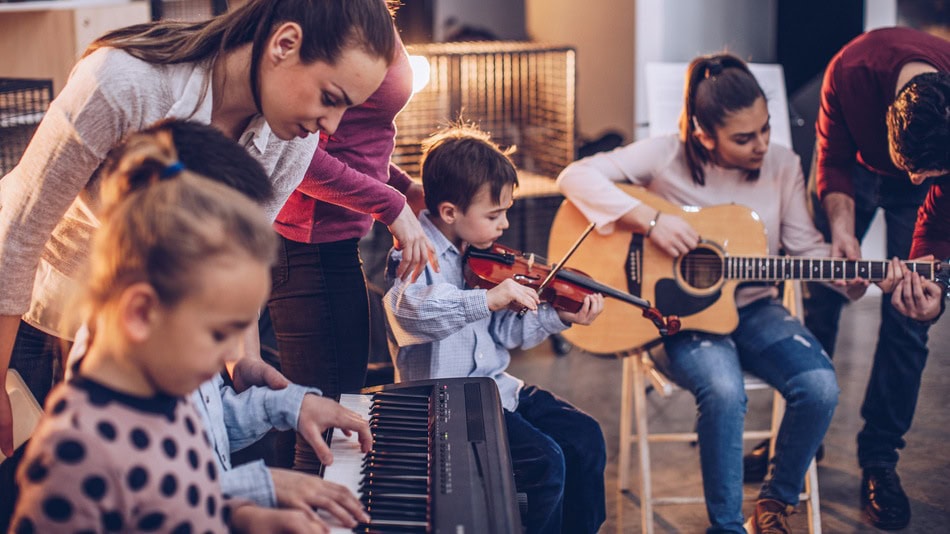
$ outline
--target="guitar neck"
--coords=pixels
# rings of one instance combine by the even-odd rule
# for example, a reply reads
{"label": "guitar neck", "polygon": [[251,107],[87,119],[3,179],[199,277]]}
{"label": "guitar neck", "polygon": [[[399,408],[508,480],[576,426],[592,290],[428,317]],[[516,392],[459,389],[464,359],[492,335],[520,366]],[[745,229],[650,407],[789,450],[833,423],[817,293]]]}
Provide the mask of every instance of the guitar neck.
{"label": "guitar neck", "polygon": [[[873,282],[881,281],[886,277],[889,260],[850,260],[830,258],[807,258],[783,256],[735,257],[728,256],[724,260],[725,278],[733,280],[756,281],[804,280],[811,281],[847,281],[858,277]],[[903,262],[907,269],[917,273],[930,280],[935,280],[937,272],[935,268],[937,262],[929,261]]]}

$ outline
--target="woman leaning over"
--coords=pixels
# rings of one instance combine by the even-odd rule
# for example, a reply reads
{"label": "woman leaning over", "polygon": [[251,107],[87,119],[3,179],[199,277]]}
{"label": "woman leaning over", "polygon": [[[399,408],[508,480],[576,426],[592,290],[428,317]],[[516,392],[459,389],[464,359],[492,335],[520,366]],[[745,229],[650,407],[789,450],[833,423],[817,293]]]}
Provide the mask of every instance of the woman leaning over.
{"label": "woman leaning over", "polygon": [[[76,284],[77,271],[87,253],[89,238],[97,226],[98,182],[93,174],[108,150],[126,134],[166,117],[187,118],[212,125],[240,143],[263,164],[274,185],[275,197],[265,208],[271,220],[302,179],[317,143],[316,131],[334,132],[345,109],[365,101],[381,83],[394,52],[391,14],[381,0],[248,0],[241,8],[200,23],[160,22],[137,25],[110,32],[90,45],[63,90],[50,107],[18,165],[0,183],[0,371],[4,376],[9,364],[20,370],[41,403],[52,383],[52,349],[56,338],[70,339],[71,333],[58,332],[64,305]],[[12,416],[5,390],[0,389],[0,450],[12,454]]]}
{"label": "woman leaning over", "polygon": [[[406,198],[422,203],[422,188],[390,160],[395,144],[395,117],[411,97],[412,75],[407,53],[397,38],[397,52],[380,87],[364,104],[348,110],[335,133],[323,138],[298,189],[290,197],[274,223],[281,237],[277,264],[273,272],[274,285],[268,306],[278,345],[281,370],[292,382],[320,388],[327,396],[362,388],[369,354],[369,300],[358,245],[376,219],[387,226],[404,253],[399,274],[404,277],[417,277],[429,260],[435,264],[433,249]],[[277,457],[284,460],[295,456],[295,467],[313,472],[320,466],[304,440],[298,440],[295,455],[292,431],[279,437]]]}

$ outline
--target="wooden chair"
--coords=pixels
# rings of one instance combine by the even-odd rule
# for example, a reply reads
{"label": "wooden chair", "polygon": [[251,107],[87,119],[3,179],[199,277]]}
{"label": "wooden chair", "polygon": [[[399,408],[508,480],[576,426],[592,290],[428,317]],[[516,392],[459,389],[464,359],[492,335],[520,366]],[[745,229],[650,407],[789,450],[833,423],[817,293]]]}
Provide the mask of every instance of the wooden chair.
{"label": "wooden chair", "polygon": [[[647,381],[651,382],[656,392],[667,397],[677,388],[657,367],[653,355],[663,347],[658,342],[623,354],[623,373],[620,422],[620,451],[618,481],[620,491],[630,491],[632,447],[636,446],[639,454],[639,483],[642,533],[654,534],[654,507],[675,504],[700,504],[705,502],[703,496],[653,497],[650,444],[660,442],[694,442],[698,439],[696,432],[662,433],[650,433],[648,429],[647,398]],[[820,506],[816,464],[813,460],[806,473],[805,490],[799,497],[807,509],[809,533],[821,534]],[[776,390],[773,394],[771,425],[767,430],[748,430],[743,433],[743,440],[771,439],[770,459],[774,452],[774,443],[785,409],[784,398]],[[785,282],[784,304],[797,317],[802,307],[797,282]],[[772,389],[764,381],[746,374],[744,383],[746,391]]]}

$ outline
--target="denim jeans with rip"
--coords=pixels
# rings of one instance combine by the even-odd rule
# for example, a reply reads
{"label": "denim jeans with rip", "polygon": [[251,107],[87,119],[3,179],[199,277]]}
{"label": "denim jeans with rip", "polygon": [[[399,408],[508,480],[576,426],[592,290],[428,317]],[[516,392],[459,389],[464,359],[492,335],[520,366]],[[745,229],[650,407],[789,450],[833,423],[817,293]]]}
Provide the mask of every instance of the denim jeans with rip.
{"label": "denim jeans with rip", "polygon": [[759,498],[769,498],[793,505],[797,504],[806,471],[830,423],[837,402],[839,391],[831,362],[813,335],[776,300],[763,299],[739,309],[739,325],[731,335],[717,335],[692,331],[682,332],[665,340],[665,346],[673,379],[695,396],[699,413],[697,427],[706,506],[711,525],[709,532],[744,532],[742,510],[743,488],[743,446],[742,435],[747,403],[743,371],[758,376],[777,390],[787,401],[786,411],[777,437],[771,475],[762,486]]}

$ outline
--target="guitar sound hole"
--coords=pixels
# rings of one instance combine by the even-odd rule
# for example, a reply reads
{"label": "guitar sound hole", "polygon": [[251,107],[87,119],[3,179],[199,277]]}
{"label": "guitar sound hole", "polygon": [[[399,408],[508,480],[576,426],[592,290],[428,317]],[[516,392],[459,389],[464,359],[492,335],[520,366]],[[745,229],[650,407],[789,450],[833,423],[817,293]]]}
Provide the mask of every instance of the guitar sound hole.
{"label": "guitar sound hole", "polygon": [[687,254],[680,263],[680,275],[682,280],[691,287],[698,289],[707,289],[719,283],[723,276],[723,264],[721,258],[715,251],[705,248],[697,248]]}

